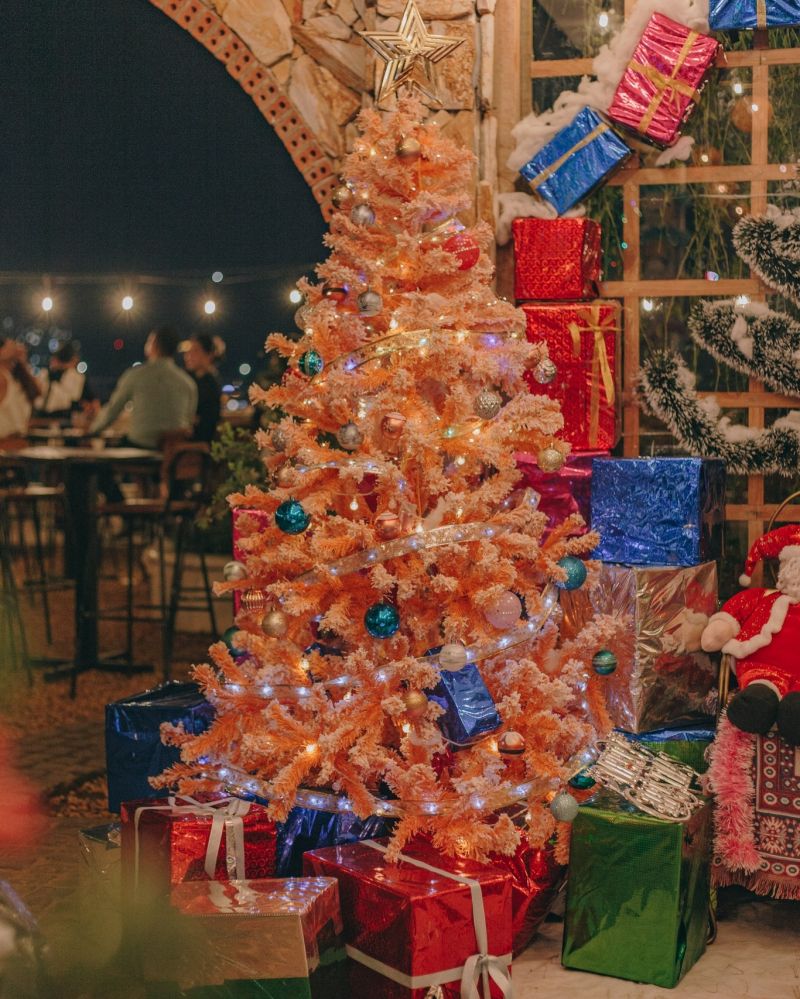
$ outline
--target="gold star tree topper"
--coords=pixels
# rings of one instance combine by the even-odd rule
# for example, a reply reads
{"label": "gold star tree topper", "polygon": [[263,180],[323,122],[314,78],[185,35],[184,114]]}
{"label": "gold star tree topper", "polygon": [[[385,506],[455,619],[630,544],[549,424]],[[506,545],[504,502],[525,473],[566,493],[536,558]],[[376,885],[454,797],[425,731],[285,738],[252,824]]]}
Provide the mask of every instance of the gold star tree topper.
{"label": "gold star tree topper", "polygon": [[438,103],[436,76],[436,64],[453,53],[462,44],[464,39],[443,35],[436,35],[428,32],[415,0],[408,0],[397,31],[367,31],[359,33],[385,63],[383,73],[376,94],[377,105],[405,84],[417,89],[426,97]]}

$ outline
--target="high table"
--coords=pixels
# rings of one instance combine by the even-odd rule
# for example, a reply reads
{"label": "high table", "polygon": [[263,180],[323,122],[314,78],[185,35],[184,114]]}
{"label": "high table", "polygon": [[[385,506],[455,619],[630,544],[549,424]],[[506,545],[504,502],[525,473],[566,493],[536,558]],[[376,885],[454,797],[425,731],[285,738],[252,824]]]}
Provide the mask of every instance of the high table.
{"label": "high table", "polygon": [[78,673],[93,669],[133,672],[136,668],[113,659],[100,657],[98,637],[98,574],[99,542],[97,513],[98,475],[101,469],[121,470],[128,466],[150,466],[158,468],[162,460],[162,453],[134,448],[97,448],[54,446],[32,446],[0,456],[0,461],[23,462],[58,470],[65,484],[68,513],[67,529],[71,532],[66,543],[77,555],[71,560],[76,585],[74,653],[72,663],[73,692]]}

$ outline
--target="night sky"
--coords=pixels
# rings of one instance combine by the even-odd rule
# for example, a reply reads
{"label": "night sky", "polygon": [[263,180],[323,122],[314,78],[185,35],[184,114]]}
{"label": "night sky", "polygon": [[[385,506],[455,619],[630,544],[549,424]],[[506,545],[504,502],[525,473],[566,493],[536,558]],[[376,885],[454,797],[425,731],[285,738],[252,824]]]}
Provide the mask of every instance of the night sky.
{"label": "night sky", "polygon": [[[0,49],[0,260],[0,318],[7,333],[39,328],[49,338],[48,324],[67,330],[81,341],[91,376],[104,388],[118,372],[139,358],[147,329],[158,322],[174,322],[184,334],[200,328],[219,333],[229,344],[228,373],[254,358],[269,330],[293,328],[287,295],[295,279],[324,255],[321,239],[325,227],[314,198],[278,138],[240,87],[205,49],[146,0],[5,0]],[[118,276],[119,281],[52,286],[56,306],[47,318],[40,309],[43,274]],[[137,286],[135,274],[184,274],[197,278],[182,287]],[[255,284],[210,283],[211,272],[219,270],[229,278],[248,270],[266,275]],[[217,314],[209,320],[201,308],[208,291],[219,302]],[[125,314],[118,304],[126,291],[135,298],[135,310]],[[9,284],[9,273],[27,276]]]}

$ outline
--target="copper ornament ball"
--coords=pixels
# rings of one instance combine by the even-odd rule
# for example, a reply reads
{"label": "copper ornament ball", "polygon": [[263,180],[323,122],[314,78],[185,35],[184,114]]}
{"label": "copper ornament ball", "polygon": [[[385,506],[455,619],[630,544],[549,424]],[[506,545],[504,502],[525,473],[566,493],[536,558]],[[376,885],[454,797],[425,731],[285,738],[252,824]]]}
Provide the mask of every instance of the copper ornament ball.
{"label": "copper ornament ball", "polygon": [[404,427],[407,421],[405,416],[399,412],[393,411],[384,415],[380,424],[382,433],[389,438],[397,438],[403,433]]}
{"label": "copper ornament ball", "polygon": [[563,467],[565,459],[561,452],[554,448],[548,447],[539,452],[537,456],[537,463],[542,471],[547,472],[554,472],[558,471]]}
{"label": "copper ornament ball", "polygon": [[412,718],[418,719],[424,716],[427,710],[428,704],[428,700],[423,692],[416,690],[410,690],[404,694],[404,700],[407,714]]}
{"label": "copper ornament ball", "polygon": [[332,202],[335,208],[341,209],[350,203],[353,197],[353,192],[347,185],[341,185],[332,193]]}
{"label": "copper ornament ball", "polygon": [[248,613],[255,613],[265,610],[267,599],[265,594],[262,590],[247,590],[242,594],[241,601],[241,606],[244,611]]}
{"label": "copper ornament ball", "polygon": [[348,292],[347,288],[340,286],[334,286],[324,285],[322,289],[322,295],[325,299],[337,302],[343,302],[347,299]]}
{"label": "copper ornament ball", "polygon": [[416,160],[420,157],[422,149],[421,143],[414,136],[404,136],[398,143],[396,149],[396,154],[398,158],[407,162],[412,162]]}
{"label": "copper ornament ball", "polygon": [[288,619],[285,613],[277,609],[273,609],[266,613],[262,620],[262,629],[268,636],[278,638],[284,637],[288,630]]}
{"label": "copper ornament ball", "polygon": [[526,745],[524,737],[518,731],[505,731],[500,737],[498,741],[498,752],[508,755],[520,755],[525,751]]}
{"label": "copper ornament ball", "polygon": [[397,513],[390,511],[385,511],[376,518],[375,523],[375,529],[378,536],[383,540],[393,540],[400,536],[402,532],[402,524],[400,518]]}

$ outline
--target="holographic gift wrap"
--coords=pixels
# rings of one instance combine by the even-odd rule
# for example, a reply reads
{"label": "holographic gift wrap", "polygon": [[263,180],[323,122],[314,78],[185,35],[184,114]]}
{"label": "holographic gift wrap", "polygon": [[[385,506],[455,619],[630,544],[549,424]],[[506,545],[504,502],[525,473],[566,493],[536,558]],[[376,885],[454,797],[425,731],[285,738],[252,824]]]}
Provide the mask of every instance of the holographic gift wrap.
{"label": "holographic gift wrap", "polygon": [[523,840],[513,856],[492,855],[491,860],[492,865],[511,874],[512,882],[512,949],[514,958],[519,956],[528,945],[553,906],[566,880],[567,867],[556,862],[554,847],[550,845],[543,848],[534,848]]}
{"label": "holographic gift wrap", "polygon": [[593,556],[607,562],[657,566],[662,565],[689,566],[720,559],[723,554],[726,472],[724,461],[716,459],[684,458],[600,458],[593,461],[592,528],[600,533],[601,541]]}
{"label": "holographic gift wrap", "polygon": [[79,886],[81,932],[85,943],[99,966],[115,956],[122,940],[122,911],[120,827],[118,822],[82,830],[78,833],[79,851],[81,860]]}
{"label": "holographic gift wrap", "polygon": [[721,47],[713,37],[696,32],[660,13],[653,13],[621,80],[608,111],[608,117],[615,123],[661,147],[670,146],[678,139],[683,122],[690,116],[700,98],[700,91]]}
{"label": "holographic gift wrap", "polygon": [[709,926],[711,838],[711,808],[706,804],[686,823],[669,822],[639,813],[626,804],[602,800],[582,806],[572,828],[571,848],[562,957],[564,967],[673,988],[704,953]]}
{"label": "holographic gift wrap", "polygon": [[439,683],[428,694],[429,699],[440,705],[444,710],[444,714],[440,715],[437,722],[446,740],[455,748],[470,745],[488,733],[496,730],[501,724],[500,715],[477,666],[473,663],[469,663],[457,671],[441,670]]}
{"label": "holographic gift wrap", "polygon": [[352,812],[333,813],[295,806],[290,812],[285,822],[278,824],[277,841],[276,876],[281,877],[299,876],[303,870],[303,855],[308,851],[387,836],[391,832],[392,821],[374,815],[362,820]]}
{"label": "holographic gift wrap", "polygon": [[484,999],[499,999],[503,994],[494,977],[489,990],[478,984],[475,992],[460,990],[462,975],[466,967],[469,986],[482,966],[491,967],[497,978],[508,977],[512,945],[512,877],[496,866],[441,855],[421,839],[408,846],[397,864],[386,863],[383,844],[370,841],[306,853],[306,873],[338,878],[349,963],[351,997],[383,999],[425,999],[435,991],[445,999],[476,995]]}
{"label": "holographic gift wrap", "polygon": [[520,174],[529,184],[535,193],[554,206],[560,215],[583,199],[629,157],[632,151],[613,130],[593,109],[586,107],[580,111],[569,125],[564,128],[520,169]]}
{"label": "holographic gift wrap", "polygon": [[[141,947],[144,977],[149,981],[170,982],[191,990],[190,996],[236,995],[274,999],[342,999],[345,955],[341,939],[342,928],[338,888],[334,878],[307,878],[185,883],[172,888],[162,924],[145,933]],[[195,987],[224,986],[225,991],[194,991]]]}
{"label": "holographic gift wrap", "polygon": [[214,717],[214,709],[201,693],[198,684],[187,682],[168,682],[144,692],[107,705],[105,711],[105,731],[109,811],[118,812],[122,802],[146,798],[164,798],[168,791],[152,789],[148,779],[161,773],[180,759],[179,747],[166,746],[161,742],[160,726],[165,723],[182,724],[187,733],[199,734],[207,729]]}
{"label": "holographic gift wrap", "polygon": [[699,773],[704,773],[708,768],[709,764],[706,758],[706,751],[715,739],[715,722],[710,717],[708,721],[692,725],[673,726],[638,734],[622,731],[623,735],[631,741],[639,742],[652,752],[663,752],[678,761],[686,764]]}
{"label": "holographic gift wrap", "polygon": [[204,795],[195,797],[175,796],[164,802],[148,800],[123,803],[121,813],[121,833],[124,897],[143,902],[163,896],[170,886],[187,881],[206,880],[261,879],[273,876],[275,869],[276,845],[276,825],[268,818],[265,806],[222,796]]}
{"label": "holographic gift wrap", "polygon": [[[247,544],[241,544],[251,537],[258,534],[271,525],[271,518],[265,511],[237,508],[232,511],[233,548],[232,552],[234,561],[246,562],[248,555]],[[240,610],[242,591],[236,589],[233,594],[234,606],[234,614],[238,614]]]}
{"label": "holographic gift wrap", "polygon": [[622,313],[620,304],[612,300],[599,300],[591,303],[569,303],[557,304],[529,303],[522,306],[527,322],[526,335],[530,342],[546,342],[551,360],[557,365],[557,375],[550,384],[540,385],[531,371],[525,374],[532,394],[544,394],[560,401],[565,428],[559,435],[579,451],[609,451],[618,442],[620,431],[620,401],[618,389],[620,382],[620,348]]}
{"label": "holographic gift wrap", "polygon": [[586,526],[575,533],[583,534],[588,531],[591,518],[592,460],[604,453],[595,451],[586,453],[573,453],[568,456],[563,467],[557,472],[544,472],[538,465],[535,455],[522,452],[515,454],[517,466],[523,477],[521,484],[535,490],[541,496],[537,509],[548,516],[547,533],[568,517],[577,513],[583,517]]}
{"label": "holographic gift wrap", "polygon": [[703,630],[717,606],[717,572],[715,562],[686,568],[660,567],[634,567],[605,564],[601,566],[595,585],[560,594],[563,613],[562,633],[573,638],[598,614],[609,614],[630,619],[635,638],[631,657],[619,656],[617,671],[603,679],[606,701],[613,724],[628,732],[641,733],[682,721],[707,720],[717,670],[709,655],[701,650],[700,639]]}
{"label": "holographic gift wrap", "polygon": [[774,27],[786,27],[800,25],[800,3],[795,0],[711,0],[709,7],[709,22],[712,30],[760,29]]}
{"label": "holographic gift wrap", "polygon": [[515,296],[517,300],[576,300],[593,299],[598,295],[601,266],[601,229],[600,224],[586,218],[558,219],[517,218],[512,223],[515,271]]}

